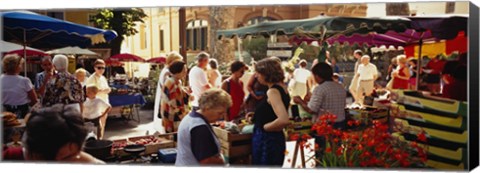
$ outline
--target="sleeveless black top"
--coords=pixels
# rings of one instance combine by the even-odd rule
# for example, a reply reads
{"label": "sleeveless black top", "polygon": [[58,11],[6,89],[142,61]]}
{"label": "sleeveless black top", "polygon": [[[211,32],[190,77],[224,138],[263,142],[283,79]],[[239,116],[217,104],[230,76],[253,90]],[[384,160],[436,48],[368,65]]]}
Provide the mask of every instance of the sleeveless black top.
{"label": "sleeveless black top", "polygon": [[[272,106],[268,103],[268,97],[266,94],[266,99],[264,99],[257,105],[252,121],[253,121],[255,126],[262,128],[263,128],[264,125],[273,121],[277,118]],[[276,89],[280,92],[283,104],[287,110],[290,102],[290,97],[281,86],[280,86],[276,84],[271,87],[275,89]]]}

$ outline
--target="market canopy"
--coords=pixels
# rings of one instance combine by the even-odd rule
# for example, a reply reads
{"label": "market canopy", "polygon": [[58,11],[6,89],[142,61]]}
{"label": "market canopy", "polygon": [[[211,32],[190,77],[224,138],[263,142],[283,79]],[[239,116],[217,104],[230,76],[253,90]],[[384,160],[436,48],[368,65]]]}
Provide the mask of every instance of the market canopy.
{"label": "market canopy", "polygon": [[78,24],[50,17],[27,11],[11,11],[9,12],[2,12],[0,14],[3,19],[3,36],[4,40],[28,45],[37,48],[58,48],[68,46],[77,46],[84,48],[92,45],[109,41],[118,36],[114,31],[100,29],[88,26]]}
{"label": "market canopy", "polygon": [[83,49],[79,47],[75,46],[75,47],[68,46],[63,48],[47,51],[47,53],[52,54],[63,54],[80,55],[98,55],[98,54],[94,52],[87,49]]}
{"label": "market canopy", "polygon": [[322,30],[327,36],[343,33],[349,31],[354,31],[357,33],[367,33],[373,31],[380,33],[384,33],[390,30],[393,30],[397,32],[403,32],[410,27],[410,19],[402,17],[389,17],[373,18],[351,17],[338,17],[320,16],[307,19],[292,20],[270,21],[264,22],[257,24],[240,28],[228,30],[221,30],[217,32],[217,38],[227,37],[232,38],[236,36],[243,38],[249,35],[262,35],[267,36],[279,34],[280,35],[291,35],[297,32],[301,32],[319,36]]}
{"label": "market canopy", "polygon": [[[4,53],[21,49],[25,48],[21,45],[17,44],[8,42],[1,40],[0,41],[0,53]],[[40,52],[44,52],[41,50],[29,47],[26,47],[26,50],[32,50]]]}

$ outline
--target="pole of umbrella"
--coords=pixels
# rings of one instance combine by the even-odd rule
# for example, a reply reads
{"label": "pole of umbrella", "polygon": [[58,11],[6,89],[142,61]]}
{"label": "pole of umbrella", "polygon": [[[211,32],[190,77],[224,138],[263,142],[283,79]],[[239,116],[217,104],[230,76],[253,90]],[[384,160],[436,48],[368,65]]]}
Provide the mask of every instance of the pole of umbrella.
{"label": "pole of umbrella", "polygon": [[[420,83],[420,74],[422,66],[422,49],[423,43],[423,39],[422,37],[419,41],[419,45],[418,62],[417,68],[416,71],[417,69],[416,83],[415,90],[417,90],[418,91]],[[422,35],[423,37],[423,34]]]}
{"label": "pole of umbrella", "polygon": [[27,77],[27,59],[26,46],[27,42],[26,44],[26,31],[27,30],[23,29],[23,52],[24,50],[23,55],[23,57],[25,61],[24,66],[24,76]]}

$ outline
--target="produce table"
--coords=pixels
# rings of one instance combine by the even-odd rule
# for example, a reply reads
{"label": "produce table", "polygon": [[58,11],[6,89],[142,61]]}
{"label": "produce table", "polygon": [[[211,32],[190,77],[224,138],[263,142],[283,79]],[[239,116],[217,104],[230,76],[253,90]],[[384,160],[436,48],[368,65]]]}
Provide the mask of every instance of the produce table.
{"label": "produce table", "polygon": [[125,94],[121,95],[115,94],[110,94],[109,96],[109,100],[112,107],[112,108],[119,107],[127,107],[131,109],[133,111],[129,111],[126,118],[130,120],[133,119],[134,115],[133,113],[136,112],[137,116],[137,121],[140,122],[139,111],[139,106],[143,106],[146,102],[144,97],[142,94],[138,93],[133,93],[135,94]]}
{"label": "produce table", "polygon": [[224,129],[217,127],[213,127],[213,130],[220,142],[222,152],[227,159],[230,164],[247,165],[251,163],[251,158],[250,160],[252,150],[251,143],[252,138],[252,134],[234,134]]}

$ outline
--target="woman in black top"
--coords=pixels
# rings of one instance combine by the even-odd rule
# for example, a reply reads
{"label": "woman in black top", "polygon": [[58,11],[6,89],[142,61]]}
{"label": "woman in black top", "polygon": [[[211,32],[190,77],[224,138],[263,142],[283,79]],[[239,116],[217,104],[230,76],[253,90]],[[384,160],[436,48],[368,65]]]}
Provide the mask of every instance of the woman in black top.
{"label": "woman in black top", "polygon": [[256,72],[259,82],[269,87],[266,94],[266,99],[260,103],[258,105],[253,118],[254,125],[254,129],[252,141],[252,161],[253,165],[282,166],[285,155],[284,153],[286,148],[285,143],[285,137],[283,131],[284,128],[290,124],[287,110],[290,100],[287,90],[282,83],[284,79],[284,73],[279,62],[273,58],[268,58],[258,62],[256,66]]}

